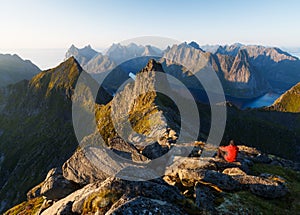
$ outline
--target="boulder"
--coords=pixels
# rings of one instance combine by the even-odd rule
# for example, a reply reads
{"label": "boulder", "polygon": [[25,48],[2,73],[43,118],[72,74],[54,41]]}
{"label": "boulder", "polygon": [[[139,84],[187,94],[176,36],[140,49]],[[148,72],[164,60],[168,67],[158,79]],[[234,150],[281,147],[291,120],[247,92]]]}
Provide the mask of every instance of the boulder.
{"label": "boulder", "polygon": [[67,179],[83,186],[87,184],[92,183],[99,180],[101,181],[105,180],[108,176],[106,173],[100,170],[94,165],[92,163],[86,156],[84,152],[84,150],[79,149],[74,153],[72,157],[67,160],[62,166],[63,176]]}
{"label": "boulder", "polygon": [[108,144],[110,149],[117,154],[122,157],[136,162],[143,162],[149,160],[144,155],[140,154],[137,148],[132,144],[125,141],[121,138],[120,137],[116,137],[112,139],[111,139]]}
{"label": "boulder", "polygon": [[58,168],[54,168],[49,171],[45,180],[44,181],[40,191],[40,194],[51,200],[58,200],[68,195],[73,192],[79,188],[78,184],[75,183],[64,178],[62,174],[62,170]]}
{"label": "boulder", "polygon": [[203,214],[205,214],[205,212],[209,214],[216,214],[216,212],[214,204],[215,197],[211,189],[208,187],[202,184],[197,182],[195,186],[195,192],[196,196],[195,203],[202,211],[203,209]]}
{"label": "boulder", "polygon": [[[93,211],[101,210],[101,215],[112,209],[111,213],[116,210],[119,212],[119,207],[121,207],[125,210],[126,206],[123,208],[121,205],[130,205],[135,208],[134,204],[142,208],[147,211],[148,207],[147,204],[152,205],[154,209],[156,204],[158,208],[158,212],[162,210],[163,206],[169,207],[174,209],[174,211],[181,211],[179,205],[176,203],[184,202],[185,198],[176,187],[169,185],[161,179],[157,179],[149,181],[128,181],[112,177],[111,177],[101,182],[100,181],[87,185],[81,189],[74,192],[65,198],[60,200],[44,211],[42,214],[58,214],[58,211],[64,210],[69,203],[72,207],[72,213],[83,214],[85,205],[93,205]],[[140,201],[132,200],[139,197],[147,199],[145,207]],[[139,209],[136,214],[140,213]],[[131,201],[135,202],[132,205]],[[184,214],[183,212],[178,214]]]}
{"label": "boulder", "polygon": [[160,214],[175,214],[182,215],[186,214],[181,208],[173,204],[164,201],[142,197],[137,197],[127,201],[116,208],[113,208],[109,210],[106,214],[107,215],[112,215],[116,214],[121,215],[126,215],[130,214],[135,215],[139,215]]}
{"label": "boulder", "polygon": [[194,184],[198,181],[202,181],[210,183],[214,185],[215,185],[221,189],[225,190],[230,191],[238,189],[239,185],[239,183],[231,177],[225,174],[218,172],[214,170],[208,170],[204,169],[194,170],[181,169],[178,174],[180,178],[184,185],[190,186]]}
{"label": "boulder", "polygon": [[222,171],[224,172],[221,173],[232,176],[235,175],[247,175],[246,173],[239,168],[237,167],[233,167],[235,168],[228,168]]}
{"label": "boulder", "polygon": [[33,188],[27,192],[27,198],[28,200],[41,196],[41,189],[44,183],[43,181],[42,183],[41,183],[37,185]]}
{"label": "boulder", "polygon": [[284,196],[288,193],[288,189],[285,184],[278,180],[275,180],[263,177],[246,175],[237,175],[232,177],[241,184],[244,189],[250,189],[251,192],[256,195],[263,197],[272,199],[277,198],[283,197]]}
{"label": "boulder", "polygon": [[140,149],[141,153],[146,157],[152,160],[160,157],[167,153],[169,150],[170,149],[166,146],[162,146],[157,142],[150,144]]}

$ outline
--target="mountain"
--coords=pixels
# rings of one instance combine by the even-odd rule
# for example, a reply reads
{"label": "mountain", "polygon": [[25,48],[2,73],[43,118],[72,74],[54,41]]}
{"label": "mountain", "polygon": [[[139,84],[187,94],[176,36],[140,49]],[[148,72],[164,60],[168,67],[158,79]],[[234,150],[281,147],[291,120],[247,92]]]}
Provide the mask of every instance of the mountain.
{"label": "mountain", "polygon": [[90,46],[87,46],[82,49],[78,49],[73,44],[66,54],[66,57],[70,56],[74,56],[78,61],[85,71],[89,73],[99,82],[105,78],[106,80],[103,86],[113,95],[120,85],[127,79],[130,72],[135,74],[144,67],[144,66],[151,58],[161,56],[163,51],[153,46],[148,45],[144,46],[132,43],[128,45],[114,44],[107,50],[105,54],[95,52]]}
{"label": "mountain", "polygon": [[[197,49],[185,43],[179,45],[175,45],[169,49],[165,50],[163,58],[166,59],[167,68],[171,68],[172,63],[182,65],[186,68],[180,67],[177,68],[177,72],[174,68],[170,70],[170,74],[172,74],[184,81],[190,89],[202,89],[200,85],[193,80],[192,74],[202,73],[207,68],[212,68],[211,70],[216,72],[216,74],[219,78],[224,88],[225,94],[234,97],[250,98],[259,96],[267,92],[270,88],[264,79],[251,64],[248,54],[240,50],[236,56],[217,54],[206,52],[201,49]],[[168,69],[166,69],[167,73]]]}
{"label": "mountain", "polygon": [[248,54],[250,63],[261,75],[269,84],[272,88],[273,91],[285,91],[300,81],[300,73],[298,72],[300,65],[300,60],[296,57],[293,56],[288,53],[283,51],[278,48],[251,45],[247,46],[239,44],[235,44],[230,46],[220,46],[216,53],[224,55],[236,56],[240,50],[245,50]]}
{"label": "mountain", "polygon": [[119,44],[114,44],[107,50],[106,55],[111,59],[118,64],[136,57],[149,56],[157,57],[162,55],[162,51],[159,49],[155,47],[148,45],[144,46],[140,45],[136,45],[135,43],[131,43],[127,45],[122,45],[118,43]]}
{"label": "mountain", "polygon": [[[65,160],[71,156],[78,146],[78,142],[75,136],[72,124],[72,100],[85,99],[80,97],[73,97],[74,89],[78,78],[80,74],[84,73],[75,58],[71,57],[55,68],[41,72],[35,76],[29,81],[25,80],[16,84],[3,88],[0,92],[0,150],[1,154],[0,179],[0,196],[1,202],[0,211],[9,207],[25,199],[27,190],[35,184],[41,181],[46,175],[48,170],[58,165],[62,165]],[[88,90],[86,86],[81,86],[81,90]],[[90,106],[91,105],[85,100],[85,106]],[[102,94],[103,95],[109,97],[108,95]]]}
{"label": "mountain", "polygon": [[215,54],[218,49],[220,46],[221,45],[210,45],[206,44],[208,45],[201,45],[200,48],[205,51],[208,52]]}
{"label": "mountain", "polygon": [[97,74],[110,71],[116,67],[116,64],[106,55],[100,54],[102,53],[98,53],[92,58],[84,65],[83,64],[83,68],[91,74]]}
{"label": "mountain", "polygon": [[[225,88],[225,92],[227,90],[229,91],[229,95],[237,97],[241,96],[246,97],[254,97],[261,94],[266,93],[270,88],[267,82],[264,78],[256,69],[253,65],[251,65],[248,53],[244,50],[239,50],[232,64],[229,64],[229,68],[231,66],[229,73],[225,73],[225,78],[228,82],[223,83],[226,86],[230,88]],[[219,59],[223,57],[218,56]]]}
{"label": "mountain", "polygon": [[[178,132],[179,127],[178,116],[176,116],[177,110],[171,101],[171,100],[162,94],[156,92],[158,88],[163,86],[168,89],[168,82],[165,75],[162,77],[157,75],[157,71],[164,75],[162,65],[151,59],[143,69],[136,74],[135,82],[131,82],[124,86],[123,90],[122,90],[115,95],[111,102],[100,108],[96,115],[99,127],[99,131],[104,138],[106,140],[114,137],[117,133],[127,138],[132,142],[146,142],[150,141],[152,143],[163,137],[169,127],[170,128]],[[118,132],[115,131],[112,121],[111,115],[113,115],[115,119],[121,119],[126,120],[127,116],[128,116],[133,129],[136,133],[127,133],[126,127],[117,128]],[[148,135],[148,139],[139,139],[141,138],[139,134]],[[114,125],[122,125],[127,123],[122,121],[117,123],[115,121]]]}
{"label": "mountain", "polygon": [[[167,48],[163,52],[157,48],[149,45],[145,46],[137,45],[133,43],[126,45],[114,44],[109,48],[105,54],[97,53],[88,46],[82,49],[77,49],[73,45],[65,56],[74,56],[80,63],[87,72],[91,73],[96,80],[101,80],[118,65],[122,64],[122,69],[125,74],[120,71],[118,74],[123,81],[125,75],[127,78],[129,73],[135,73],[139,71],[151,57],[162,57],[161,62],[165,61],[166,66],[163,67],[167,73],[174,75],[179,78],[191,88],[198,90],[203,90],[197,81],[190,77],[190,72],[194,73],[211,66],[218,76],[225,89],[226,95],[239,98],[255,98],[261,96],[270,91],[277,92],[286,91],[300,81],[300,74],[298,71],[300,67],[300,60],[278,48],[253,45],[245,45],[238,43],[232,45],[220,46],[201,46],[193,41],[190,44],[184,43]],[[190,65],[194,65],[194,68],[188,68]],[[115,92],[114,86],[110,91]],[[85,53],[90,53],[88,58]],[[131,60],[131,64],[125,62]],[[186,70],[196,70],[192,72]],[[145,56],[144,60],[140,59]]]}
{"label": "mountain", "polygon": [[65,59],[67,59],[73,56],[80,64],[82,66],[86,65],[90,60],[98,54],[98,52],[93,49],[92,49],[90,45],[88,45],[80,49],[76,47],[73,45],[71,45],[71,46],[68,50],[65,55]]}
{"label": "mountain", "polygon": [[[163,56],[169,68],[171,68],[170,73],[174,75],[178,78],[191,79],[183,76],[190,76],[188,70],[194,74],[204,69],[203,68],[211,66],[218,76],[224,88],[225,92],[228,96],[242,98],[254,98],[263,95],[269,91],[278,92],[286,91],[292,86],[299,82],[300,78],[300,74],[298,71],[300,67],[300,60],[297,58],[277,48],[272,48],[260,46],[247,46],[240,44],[235,44],[228,46],[220,46],[215,53],[206,52],[193,41],[192,46],[186,43],[179,44],[166,49]],[[186,81],[190,88],[199,88],[199,84],[192,84],[192,81]],[[174,66],[170,66],[171,64],[180,65],[176,70]],[[169,73],[167,66],[165,71]]]}
{"label": "mountain", "polygon": [[299,113],[300,111],[300,82],[287,91],[276,100],[269,108],[269,109],[279,111],[286,112],[290,112]]}
{"label": "mountain", "polygon": [[41,71],[38,67],[28,60],[24,60],[19,57],[18,55],[0,54],[0,87],[6,86],[10,84],[13,84],[20,81],[25,79],[28,80],[30,79],[39,72]]}

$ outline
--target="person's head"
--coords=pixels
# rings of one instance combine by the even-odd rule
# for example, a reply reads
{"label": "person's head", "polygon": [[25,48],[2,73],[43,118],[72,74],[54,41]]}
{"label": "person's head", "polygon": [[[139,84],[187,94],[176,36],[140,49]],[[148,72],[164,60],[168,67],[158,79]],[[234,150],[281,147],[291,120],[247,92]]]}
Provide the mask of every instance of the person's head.
{"label": "person's head", "polygon": [[229,145],[231,145],[235,146],[235,144],[234,140],[230,140]]}

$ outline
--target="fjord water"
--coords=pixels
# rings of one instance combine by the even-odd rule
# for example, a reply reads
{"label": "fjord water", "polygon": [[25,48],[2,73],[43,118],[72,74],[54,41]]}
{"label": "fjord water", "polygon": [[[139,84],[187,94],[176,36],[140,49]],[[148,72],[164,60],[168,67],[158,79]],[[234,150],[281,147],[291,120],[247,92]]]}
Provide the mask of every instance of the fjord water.
{"label": "fjord water", "polygon": [[281,96],[281,93],[269,92],[262,96],[257,98],[251,99],[241,99],[229,97],[227,99],[238,107],[242,109],[251,108],[257,108],[271,105],[273,104],[275,100]]}

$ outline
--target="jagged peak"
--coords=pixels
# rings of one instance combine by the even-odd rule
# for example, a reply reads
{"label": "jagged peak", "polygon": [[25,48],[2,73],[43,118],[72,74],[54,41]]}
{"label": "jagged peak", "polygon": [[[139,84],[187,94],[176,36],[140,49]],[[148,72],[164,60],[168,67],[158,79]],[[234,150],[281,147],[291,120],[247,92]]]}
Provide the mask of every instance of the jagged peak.
{"label": "jagged peak", "polygon": [[57,68],[63,66],[71,66],[75,65],[79,70],[83,70],[82,69],[79,63],[74,56],[72,56],[70,57],[56,67]]}
{"label": "jagged peak", "polygon": [[146,72],[155,71],[164,72],[163,68],[162,67],[161,63],[158,62],[153,59],[150,59],[147,64],[146,67],[145,67],[139,72]]}
{"label": "jagged peak", "polygon": [[75,57],[72,56],[57,66],[57,67],[44,71],[41,72],[32,78],[30,82],[30,86],[36,88],[42,88],[47,86],[47,94],[54,88],[66,88],[66,89],[75,87],[75,85],[79,76],[83,70],[80,65],[75,58]]}
{"label": "jagged peak", "polygon": [[201,49],[198,43],[194,41],[190,41],[192,42],[188,43],[188,45],[196,49],[203,51],[203,49]]}

